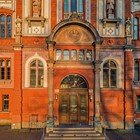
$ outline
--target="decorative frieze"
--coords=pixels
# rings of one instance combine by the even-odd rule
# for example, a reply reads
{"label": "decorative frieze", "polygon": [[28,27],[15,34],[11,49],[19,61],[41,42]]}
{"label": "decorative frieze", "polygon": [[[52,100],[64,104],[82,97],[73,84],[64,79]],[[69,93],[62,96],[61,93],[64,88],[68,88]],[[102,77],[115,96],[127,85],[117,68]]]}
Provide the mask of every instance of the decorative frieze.
{"label": "decorative frieze", "polygon": [[9,9],[14,10],[15,4],[14,6],[15,0],[0,0],[0,7],[4,8],[8,8]]}

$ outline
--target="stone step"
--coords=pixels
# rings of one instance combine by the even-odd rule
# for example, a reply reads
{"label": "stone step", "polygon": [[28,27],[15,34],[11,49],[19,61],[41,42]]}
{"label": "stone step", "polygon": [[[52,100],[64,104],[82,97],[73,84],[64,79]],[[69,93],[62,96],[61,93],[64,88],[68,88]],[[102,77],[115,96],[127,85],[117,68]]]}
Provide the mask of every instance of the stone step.
{"label": "stone step", "polygon": [[45,137],[44,140],[105,140],[105,137],[104,136],[96,137],[98,136],[94,137]]}
{"label": "stone step", "polygon": [[52,133],[51,135],[51,133],[47,136],[51,137],[49,136],[57,136],[55,137],[59,136],[57,137],[66,136],[71,137],[69,136],[73,137],[71,136],[80,137],[91,137],[100,136],[100,134],[99,133],[91,134],[80,134],[82,133],[78,134],[79,133],[73,134],[67,134],[69,133],[65,134],[60,134]]}
{"label": "stone step", "polygon": [[88,130],[82,131],[78,130],[77,132],[76,130],[74,131],[70,130],[66,131],[68,130],[63,131],[65,130],[60,130],[58,131],[54,130],[53,133],[61,133],[59,134],[64,133],[62,134],[67,133],[75,133],[73,134],[78,133],[97,133],[95,130],[89,131],[90,130],[86,131]]}
{"label": "stone step", "polygon": [[64,131],[69,131],[67,130],[75,131],[79,131],[77,130],[83,131],[88,130],[95,131],[94,128],[54,128],[54,131],[61,131],[59,130]]}

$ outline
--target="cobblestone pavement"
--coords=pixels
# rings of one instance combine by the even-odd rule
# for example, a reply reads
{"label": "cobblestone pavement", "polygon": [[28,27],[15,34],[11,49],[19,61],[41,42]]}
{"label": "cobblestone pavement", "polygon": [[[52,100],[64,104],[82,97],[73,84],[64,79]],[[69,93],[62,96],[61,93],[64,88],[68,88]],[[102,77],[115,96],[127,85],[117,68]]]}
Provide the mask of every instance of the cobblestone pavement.
{"label": "cobblestone pavement", "polygon": [[135,130],[129,131],[120,130],[116,131],[106,131],[106,134],[110,140],[140,140],[140,130]]}
{"label": "cobblestone pavement", "polygon": [[11,130],[11,128],[7,126],[0,126],[0,140],[40,140],[40,139],[42,135],[42,129],[38,130],[26,130],[28,129],[24,130],[26,129],[18,130]]}
{"label": "cobblestone pavement", "polygon": [[[11,130],[10,126],[0,126],[0,140],[40,140],[42,135],[42,129],[34,130],[25,129],[17,130]],[[106,134],[110,140],[140,140],[140,129],[136,129],[138,130],[128,131],[121,130],[115,131],[108,130],[107,129]]]}

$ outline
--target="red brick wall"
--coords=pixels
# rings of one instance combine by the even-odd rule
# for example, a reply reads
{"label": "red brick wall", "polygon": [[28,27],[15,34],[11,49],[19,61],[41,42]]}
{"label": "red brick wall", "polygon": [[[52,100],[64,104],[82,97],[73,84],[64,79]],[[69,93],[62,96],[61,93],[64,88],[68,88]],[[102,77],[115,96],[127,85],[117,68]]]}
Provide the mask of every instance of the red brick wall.
{"label": "red brick wall", "polygon": [[94,27],[98,26],[96,25],[97,17],[97,0],[91,0],[91,25],[92,23]]}
{"label": "red brick wall", "polygon": [[17,0],[16,3],[16,16],[20,16],[21,19],[22,17],[22,0]]}
{"label": "red brick wall", "polygon": [[51,2],[51,28],[52,30],[57,23],[57,0],[53,0],[53,2]]}

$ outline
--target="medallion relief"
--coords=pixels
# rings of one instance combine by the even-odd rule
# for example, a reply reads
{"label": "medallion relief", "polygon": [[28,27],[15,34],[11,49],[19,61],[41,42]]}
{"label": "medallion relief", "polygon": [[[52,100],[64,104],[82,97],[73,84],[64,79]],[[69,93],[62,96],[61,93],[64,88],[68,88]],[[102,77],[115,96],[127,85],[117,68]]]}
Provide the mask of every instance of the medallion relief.
{"label": "medallion relief", "polygon": [[56,34],[54,38],[54,41],[58,44],[62,44],[60,45],[67,44],[75,44],[75,43],[80,45],[81,43],[81,45],[86,44],[92,44],[94,40],[93,35],[86,29],[80,26],[76,25],[70,25],[68,26],[67,26],[63,28],[60,29]]}
{"label": "medallion relief", "polygon": [[75,29],[73,28],[69,30],[67,34],[67,38],[71,41],[74,42],[78,42],[80,39],[82,34],[81,33],[79,29]]}

